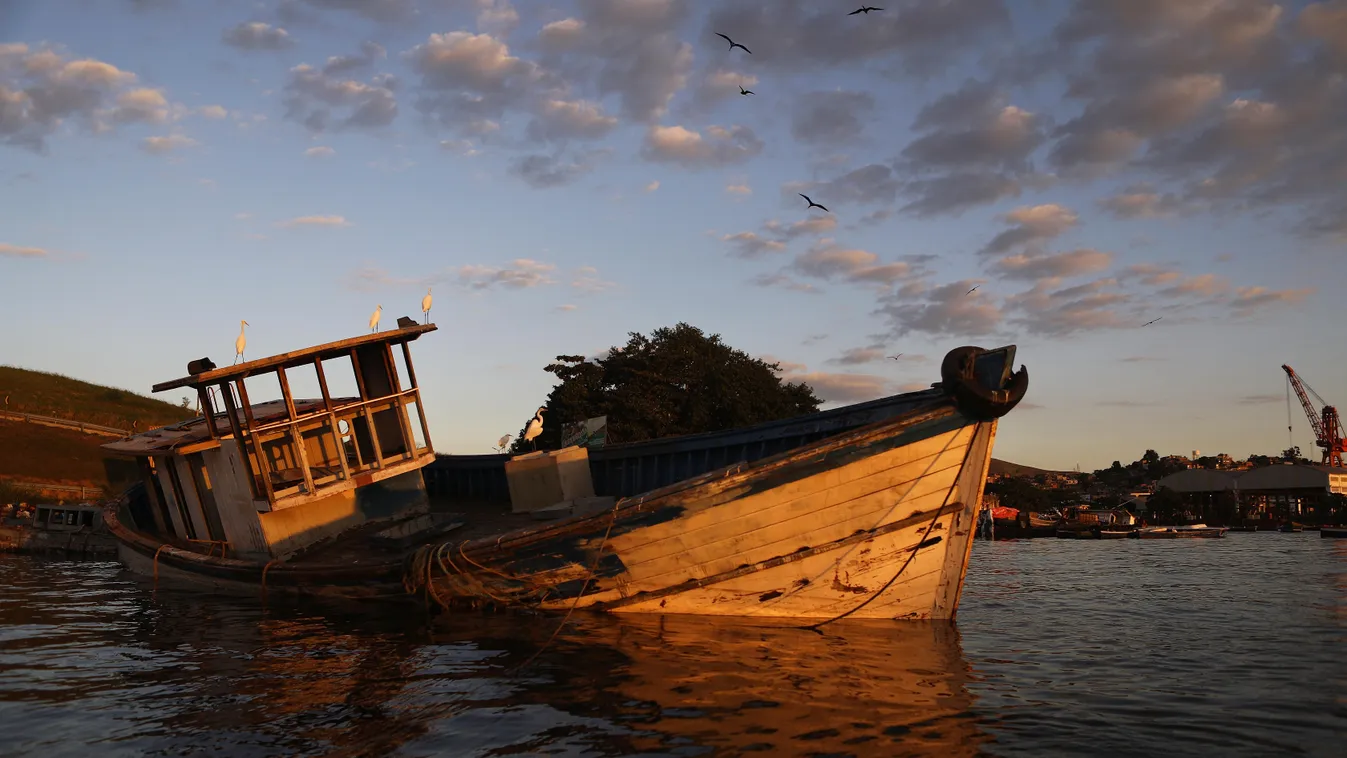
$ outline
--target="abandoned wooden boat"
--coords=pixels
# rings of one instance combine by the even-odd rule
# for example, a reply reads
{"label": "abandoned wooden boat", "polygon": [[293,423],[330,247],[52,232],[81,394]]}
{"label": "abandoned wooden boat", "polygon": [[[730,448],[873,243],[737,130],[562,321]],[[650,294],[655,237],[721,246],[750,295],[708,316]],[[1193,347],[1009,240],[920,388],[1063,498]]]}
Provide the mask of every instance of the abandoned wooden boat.
{"label": "abandoned wooden boat", "polygon": [[73,557],[114,558],[117,553],[116,543],[103,521],[103,508],[93,504],[41,504],[31,507],[31,516],[25,520],[7,516],[0,520],[0,551],[55,554]]}
{"label": "abandoned wooden boat", "polygon": [[1132,536],[1142,539],[1217,538],[1222,538],[1229,529],[1225,527],[1210,527],[1203,524],[1195,524],[1193,525],[1145,527],[1136,530]]}
{"label": "abandoned wooden boat", "polygon": [[603,513],[573,517],[543,528],[426,546],[416,552],[408,578],[410,588],[444,607],[481,602],[556,610],[580,608],[617,612],[728,615],[824,620],[840,617],[946,619],[955,616],[998,420],[1025,395],[1027,371],[1012,372],[1014,345],[994,350],[966,347],[950,351],[941,366],[942,381],[931,389],[889,398],[889,404],[904,409],[885,419],[750,462],[741,462],[621,500]]}
{"label": "abandoned wooden boat", "polygon": [[[812,618],[832,616],[950,618],[956,610],[998,419],[1018,404],[1027,387],[1027,371],[1013,372],[1014,346],[991,350],[968,347],[949,352],[933,388],[773,425],[777,433],[738,429],[739,460],[631,498],[592,498],[603,510],[566,509],[575,515],[538,527],[533,513],[513,513],[508,503],[479,497],[441,498],[432,510],[422,471],[435,459],[408,344],[436,327],[399,319],[399,328],[221,368],[205,359],[189,363],[189,376],[154,386],[156,391],[193,387],[204,410],[200,418],[107,444],[107,450],[136,459],[141,479],[106,514],[124,564],[136,573],[223,590],[276,590],[370,598],[419,597],[448,606],[458,604]],[[337,398],[329,391],[325,363],[349,364],[359,395]],[[291,373],[311,368],[322,398],[296,399],[290,389]],[[248,386],[273,374],[281,399],[250,403]],[[800,437],[814,438],[755,461],[747,458]],[[742,438],[757,434],[756,450]],[[715,459],[707,446],[701,463]],[[214,410],[217,394],[226,413]]]}
{"label": "abandoned wooden boat", "polygon": [[1347,527],[1323,526],[1320,530],[1320,538],[1347,538]]}
{"label": "abandoned wooden boat", "polygon": [[[1124,508],[1092,508],[1089,504],[1064,507],[1062,514],[1062,520],[1057,524],[1056,533],[1057,538],[1078,539],[1093,539],[1116,538],[1119,530],[1129,532],[1136,523],[1136,517]],[[1104,535],[1106,529],[1111,533]]]}

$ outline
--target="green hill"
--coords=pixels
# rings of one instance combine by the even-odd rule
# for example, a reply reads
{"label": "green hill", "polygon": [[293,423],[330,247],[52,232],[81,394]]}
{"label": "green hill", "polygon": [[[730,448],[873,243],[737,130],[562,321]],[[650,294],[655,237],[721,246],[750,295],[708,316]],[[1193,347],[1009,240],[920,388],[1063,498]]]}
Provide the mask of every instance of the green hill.
{"label": "green hill", "polygon": [[193,412],[176,405],[120,389],[95,384],[52,373],[35,371],[9,366],[0,366],[0,410],[43,415],[131,430],[134,422],[138,422],[137,429],[143,430],[181,421],[194,416]]}
{"label": "green hill", "polygon": [[[57,374],[0,366],[0,409],[18,413],[30,413],[124,429],[142,431],[191,418],[196,413],[183,407],[123,390],[90,383]],[[54,484],[105,486],[104,454],[100,446],[114,438],[18,421],[0,419],[0,480]]]}
{"label": "green hill", "polygon": [[1030,477],[1053,473],[1063,473],[1013,463],[993,458],[989,466],[989,475],[1025,476]]}

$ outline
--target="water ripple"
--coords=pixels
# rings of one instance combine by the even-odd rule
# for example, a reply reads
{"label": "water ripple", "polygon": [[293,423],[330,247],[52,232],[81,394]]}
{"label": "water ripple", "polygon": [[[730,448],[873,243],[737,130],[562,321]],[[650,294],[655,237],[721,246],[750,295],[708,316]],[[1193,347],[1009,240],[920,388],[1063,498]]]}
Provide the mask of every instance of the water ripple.
{"label": "water ripple", "polygon": [[1059,541],[977,542],[957,625],[843,621],[815,632],[716,619],[579,616],[524,670],[555,628],[556,618],[518,614],[466,615],[429,621],[415,611],[201,596],[128,577],[115,563],[0,558],[0,754],[54,756],[227,754],[233,756],[791,755],[910,756],[1342,756],[1347,726],[1347,544],[1307,534],[1231,534],[1221,541]]}

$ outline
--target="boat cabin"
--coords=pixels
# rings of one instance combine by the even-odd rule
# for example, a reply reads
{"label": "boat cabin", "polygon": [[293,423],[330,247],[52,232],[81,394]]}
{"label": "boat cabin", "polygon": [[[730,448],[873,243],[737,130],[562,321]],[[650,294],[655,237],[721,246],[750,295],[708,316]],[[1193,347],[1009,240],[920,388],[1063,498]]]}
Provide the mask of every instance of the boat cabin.
{"label": "boat cabin", "polygon": [[[196,391],[201,416],[103,445],[111,453],[134,459],[147,493],[134,517],[138,529],[154,532],[176,546],[229,557],[276,560],[361,524],[428,511],[428,503],[421,468],[435,459],[408,343],[437,328],[433,324],[419,325],[404,316],[394,329],[219,368],[206,358],[188,363],[189,376],[154,385],[153,392],[187,388]],[[293,386],[316,389],[316,397],[296,398]],[[258,402],[257,396],[265,392],[274,397]]]}
{"label": "boat cabin", "polygon": [[102,527],[102,507],[94,505],[87,504],[63,505],[38,505],[32,523],[35,528],[51,531],[67,531],[94,530]]}

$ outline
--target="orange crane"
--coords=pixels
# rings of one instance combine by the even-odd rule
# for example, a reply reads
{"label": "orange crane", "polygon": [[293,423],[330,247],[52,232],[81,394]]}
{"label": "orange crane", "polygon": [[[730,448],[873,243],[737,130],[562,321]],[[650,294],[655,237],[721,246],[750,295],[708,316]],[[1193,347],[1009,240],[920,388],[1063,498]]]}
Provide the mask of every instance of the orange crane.
{"label": "orange crane", "polygon": [[[1336,407],[1327,404],[1313,389],[1309,387],[1289,365],[1282,365],[1289,382],[1299,399],[1316,437],[1316,444],[1323,449],[1322,465],[1344,467],[1344,454],[1347,454],[1347,443]],[[1321,411],[1317,412],[1308,395],[1313,395],[1321,407]]]}

